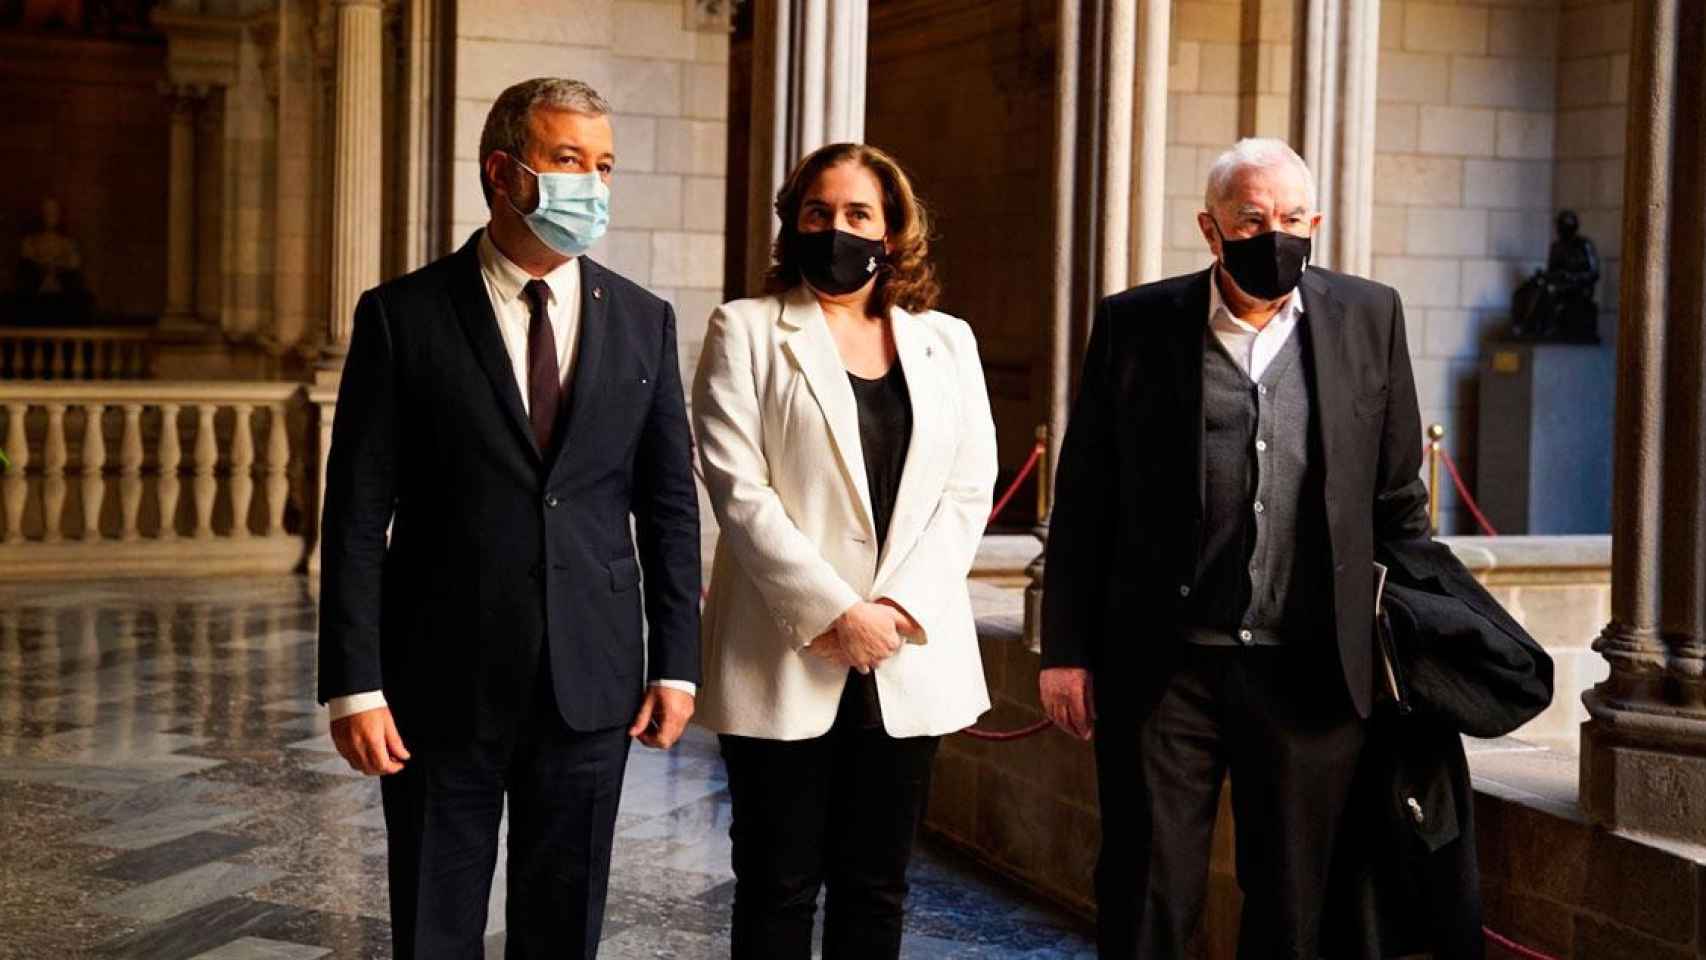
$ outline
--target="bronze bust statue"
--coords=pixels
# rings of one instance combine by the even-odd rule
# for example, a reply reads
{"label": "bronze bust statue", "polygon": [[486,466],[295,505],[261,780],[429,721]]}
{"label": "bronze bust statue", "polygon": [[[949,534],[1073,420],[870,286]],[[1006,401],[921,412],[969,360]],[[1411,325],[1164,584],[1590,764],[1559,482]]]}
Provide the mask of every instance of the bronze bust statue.
{"label": "bronze bust statue", "polygon": [[1556,219],[1557,236],[1551,245],[1546,268],[1538,271],[1519,287],[1513,296],[1512,333],[1517,338],[1583,343],[1598,343],[1598,309],[1594,296],[1600,273],[1599,257],[1593,242],[1579,233],[1579,219],[1573,211],[1563,210]]}
{"label": "bronze bust statue", "polygon": [[57,200],[48,197],[42,201],[40,228],[24,237],[21,244],[16,294],[18,322],[34,325],[74,325],[89,321],[92,303],[83,281],[81,249],[74,239],[61,231],[61,210]]}

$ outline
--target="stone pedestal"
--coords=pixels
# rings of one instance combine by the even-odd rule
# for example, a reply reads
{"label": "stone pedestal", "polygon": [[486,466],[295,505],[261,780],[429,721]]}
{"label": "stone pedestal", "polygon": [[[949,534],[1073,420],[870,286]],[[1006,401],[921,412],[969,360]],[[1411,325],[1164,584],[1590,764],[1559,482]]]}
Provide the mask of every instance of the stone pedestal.
{"label": "stone pedestal", "polygon": [[1481,363],[1478,418],[1477,497],[1491,524],[1503,535],[1603,534],[1610,531],[1611,453],[1615,373],[1610,350],[1601,346],[1515,342],[1501,342],[1490,345]]}
{"label": "stone pedestal", "polygon": [[1581,806],[1597,822],[1616,825],[1619,829],[1706,844],[1706,720],[1653,715],[1644,710],[1622,710],[1606,702],[1596,691],[1590,691],[1584,699],[1595,716],[1581,728]]}

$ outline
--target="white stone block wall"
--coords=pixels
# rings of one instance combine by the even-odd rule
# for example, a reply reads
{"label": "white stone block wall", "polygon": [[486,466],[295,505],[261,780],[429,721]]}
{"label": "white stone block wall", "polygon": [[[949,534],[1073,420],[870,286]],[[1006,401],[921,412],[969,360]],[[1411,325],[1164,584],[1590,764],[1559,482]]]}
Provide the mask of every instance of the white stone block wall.
{"label": "white stone block wall", "polygon": [[[1283,92],[1290,89],[1289,52],[1290,21],[1283,17],[1267,17],[1282,24],[1285,32],[1263,37],[1256,0],[1249,0],[1250,12],[1237,0],[1175,0],[1172,11],[1167,142],[1165,236],[1162,272],[1170,276],[1203,269],[1213,260],[1196,225],[1208,169],[1217,155],[1250,129],[1246,116],[1286,99]],[[1246,44],[1256,47],[1257,77],[1247,78],[1242,74]],[[1280,128],[1262,131],[1283,135],[1286,120],[1270,121]]]}
{"label": "white stone block wall", "polygon": [[1613,340],[1618,297],[1625,142],[1633,14],[1630,0],[1567,0],[1562,18],[1558,88],[1557,142],[1554,193],[1556,206],[1577,210],[1585,233],[1594,239],[1602,259],[1598,300],[1601,307],[1601,337]]}
{"label": "white stone block wall", "polygon": [[710,312],[722,300],[723,200],[726,178],[728,36],[690,29],[686,0],[461,0],[457,12],[455,95],[454,239],[457,244],[485,223],[486,211],[479,183],[478,142],[491,101],[508,85],[532,77],[554,75],[585,80],[613,104],[617,164],[612,185],[612,230],[589,255],[670,301],[676,309],[683,376],[692,377]]}
{"label": "white stone block wall", "polygon": [[[1509,323],[1510,294],[1546,257],[1558,191],[1560,64],[1565,14],[1563,0],[1383,0],[1378,104],[1375,203],[1375,279],[1391,284],[1402,293],[1424,424],[1443,423],[1448,431],[1446,445],[1474,485],[1476,378],[1482,343]],[[1442,530],[1468,533],[1471,522],[1447,480],[1441,480]]]}

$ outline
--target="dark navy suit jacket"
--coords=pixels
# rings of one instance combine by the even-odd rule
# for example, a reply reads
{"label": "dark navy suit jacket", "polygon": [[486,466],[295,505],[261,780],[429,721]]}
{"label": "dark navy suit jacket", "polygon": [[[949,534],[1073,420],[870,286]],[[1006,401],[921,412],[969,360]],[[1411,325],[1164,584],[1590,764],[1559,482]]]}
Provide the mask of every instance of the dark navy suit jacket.
{"label": "dark navy suit jacket", "polygon": [[592,261],[582,257],[580,337],[575,372],[553,450],[538,451],[480,271],[475,236],[456,253],[362,295],[341,383],[327,474],[323,525],[319,698],[383,689],[406,741],[453,743],[510,733],[547,668],[563,720],[575,730],[605,729],[632,722],[649,679],[699,680],[700,544],[696,496],[672,309],[667,303]]}

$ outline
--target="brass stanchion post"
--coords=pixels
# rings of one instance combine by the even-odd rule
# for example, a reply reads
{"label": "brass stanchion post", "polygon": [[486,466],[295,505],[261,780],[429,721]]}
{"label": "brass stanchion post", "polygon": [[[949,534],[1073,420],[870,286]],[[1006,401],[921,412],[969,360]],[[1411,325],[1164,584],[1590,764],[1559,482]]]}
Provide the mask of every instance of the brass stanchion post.
{"label": "brass stanchion post", "polygon": [[1441,444],[1446,432],[1445,428],[1442,424],[1434,423],[1426,430],[1429,439],[1428,450],[1429,490],[1428,511],[1430,529],[1435,534],[1439,534],[1439,497],[1440,463],[1442,448]]}
{"label": "brass stanchion post", "polygon": [[1052,487],[1049,457],[1049,440],[1048,425],[1042,424],[1035,429],[1037,448],[1040,453],[1036,470],[1036,516],[1039,522],[1048,515],[1052,499]]}

